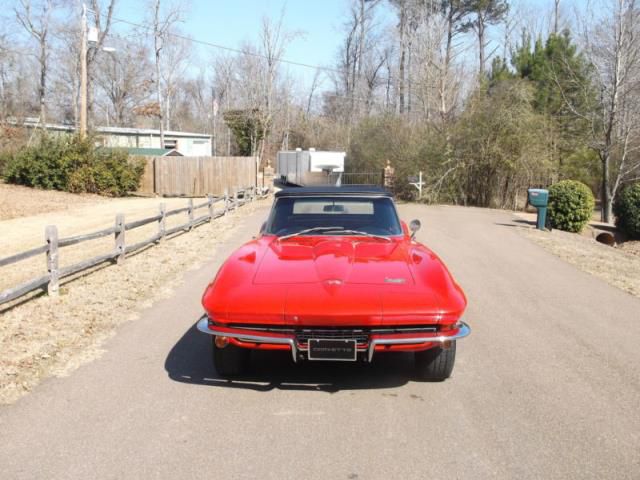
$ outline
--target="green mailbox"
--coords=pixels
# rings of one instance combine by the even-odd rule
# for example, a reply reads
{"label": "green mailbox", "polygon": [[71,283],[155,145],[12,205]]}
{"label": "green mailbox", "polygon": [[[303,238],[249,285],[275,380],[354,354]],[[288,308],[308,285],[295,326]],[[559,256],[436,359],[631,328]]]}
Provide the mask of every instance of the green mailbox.
{"label": "green mailbox", "polygon": [[528,203],[537,209],[537,229],[544,230],[545,228],[547,210],[549,195],[549,191],[545,189],[538,189],[532,188],[528,190]]}

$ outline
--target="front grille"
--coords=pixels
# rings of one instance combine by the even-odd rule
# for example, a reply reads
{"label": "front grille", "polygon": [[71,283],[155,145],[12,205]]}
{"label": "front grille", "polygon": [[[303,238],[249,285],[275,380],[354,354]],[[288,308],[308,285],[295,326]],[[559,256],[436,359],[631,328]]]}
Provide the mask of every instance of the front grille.
{"label": "front grille", "polygon": [[356,340],[356,342],[360,344],[368,342],[369,336],[369,332],[361,329],[325,329],[315,328],[313,329],[306,329],[296,330],[296,338],[299,344],[306,344],[309,339],[325,339],[348,340]]}

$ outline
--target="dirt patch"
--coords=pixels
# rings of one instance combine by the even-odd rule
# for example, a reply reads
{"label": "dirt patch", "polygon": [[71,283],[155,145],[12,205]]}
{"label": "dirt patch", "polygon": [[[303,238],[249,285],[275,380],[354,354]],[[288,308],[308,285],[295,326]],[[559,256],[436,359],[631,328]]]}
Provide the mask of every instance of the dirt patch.
{"label": "dirt patch", "polygon": [[632,241],[627,241],[621,244],[618,248],[627,253],[633,254],[639,256],[640,256],[640,242],[639,240],[636,240]]}
{"label": "dirt patch", "polygon": [[6,184],[0,181],[0,220],[6,220],[14,218],[36,215],[49,212],[65,210],[72,208],[76,208],[81,205],[108,202],[114,200],[108,198],[90,194],[77,195],[53,190],[44,190]]}
{"label": "dirt patch", "polygon": [[267,205],[267,200],[242,206],[238,211],[199,227],[188,233],[178,236],[130,257],[121,266],[109,265],[62,285],[59,297],[40,296],[0,314],[0,403],[10,403],[28,392],[44,378],[51,375],[64,375],[78,366],[99,356],[102,351],[100,347],[104,340],[110,337],[121,323],[135,319],[139,310],[148,306],[157,298],[168,296],[183,272],[190,268],[196,268],[202,261],[202,251],[212,256],[217,244],[233,235],[245,215]]}
{"label": "dirt patch", "polygon": [[[619,288],[635,296],[640,297],[640,256],[630,253],[622,248],[606,246],[589,237],[557,230],[550,232],[538,230],[532,227],[519,226],[518,231],[542,247],[554,254],[584,271],[596,276],[610,284]],[[636,244],[640,242],[626,242]]]}

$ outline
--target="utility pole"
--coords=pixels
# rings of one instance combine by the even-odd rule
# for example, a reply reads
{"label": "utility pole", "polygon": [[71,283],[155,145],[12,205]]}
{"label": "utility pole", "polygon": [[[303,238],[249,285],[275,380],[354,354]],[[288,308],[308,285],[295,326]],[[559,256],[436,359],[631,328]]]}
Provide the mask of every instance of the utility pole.
{"label": "utility pole", "polygon": [[87,131],[87,86],[88,82],[87,75],[87,11],[86,4],[83,4],[82,8],[81,27],[81,42],[80,61],[81,65],[80,98],[80,136],[85,138]]}

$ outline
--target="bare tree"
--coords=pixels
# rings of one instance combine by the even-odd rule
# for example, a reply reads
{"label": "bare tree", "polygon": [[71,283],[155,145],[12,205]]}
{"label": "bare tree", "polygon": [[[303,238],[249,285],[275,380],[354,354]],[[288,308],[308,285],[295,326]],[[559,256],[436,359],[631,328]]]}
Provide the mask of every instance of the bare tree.
{"label": "bare tree", "polygon": [[602,167],[601,201],[602,205],[602,220],[609,223],[612,219],[612,203],[620,187],[624,182],[640,179],[640,162],[637,155],[640,150],[640,85],[637,81],[640,76],[640,11],[637,0],[607,0],[601,14],[584,21],[582,34],[585,52],[594,69],[593,85],[582,85],[586,96],[594,86],[599,99],[599,107],[586,112],[577,110],[574,105],[569,105],[575,114],[588,120],[592,127],[592,147],[598,154]]}
{"label": "bare tree", "polygon": [[170,130],[173,128],[174,110],[178,109],[178,97],[185,92],[182,91],[188,82],[182,81],[186,75],[186,71],[191,59],[192,46],[188,40],[181,36],[172,38],[171,42],[167,43],[163,50],[161,74],[160,80],[161,80],[164,93],[164,109],[165,129]]}
{"label": "bare tree", "polygon": [[16,19],[26,32],[38,42],[39,80],[38,90],[39,108],[39,120],[40,124],[44,129],[46,121],[46,101],[49,52],[49,33],[52,9],[53,5],[51,0],[43,0],[40,4],[35,6],[36,13],[34,13],[34,5],[31,0],[21,0],[15,10]]}
{"label": "bare tree", "polygon": [[370,103],[371,99],[364,97],[369,91],[365,73],[366,64],[371,64],[372,58],[377,56],[381,48],[377,43],[378,38],[375,32],[374,14],[381,0],[352,0],[349,10],[348,18],[344,25],[344,36],[340,48],[338,66],[339,74],[332,73],[333,80],[336,85],[335,94],[332,100],[337,108],[345,118],[346,123],[350,125],[359,115],[361,106]]}
{"label": "bare tree", "polygon": [[464,30],[464,20],[469,13],[470,9],[468,1],[462,0],[444,0],[441,5],[441,12],[445,19],[445,26],[446,32],[445,37],[443,58],[438,87],[439,105],[439,113],[444,123],[449,120],[451,111],[455,101],[457,88],[456,83],[452,78],[452,65],[460,51],[457,41],[459,36]]}
{"label": "bare tree", "polygon": [[77,25],[77,18],[69,22],[59,22],[56,26],[55,32],[56,44],[52,50],[51,73],[51,95],[49,109],[55,108],[58,120],[75,125],[79,124],[80,106],[81,58],[80,50],[82,33]]}
{"label": "bare tree", "polygon": [[398,77],[397,81],[398,85],[398,102],[399,113],[403,114],[405,110],[405,102],[406,74],[405,74],[407,59],[407,27],[409,20],[409,9],[411,0],[391,0],[392,5],[396,7],[398,11],[398,26],[397,26],[399,41],[399,52],[398,73]]}
{"label": "bare tree", "polygon": [[468,7],[471,14],[472,18],[465,23],[465,29],[474,31],[476,35],[478,44],[479,64],[479,76],[481,80],[485,78],[485,70],[487,57],[486,54],[486,49],[489,42],[487,35],[487,28],[491,25],[499,24],[503,20],[509,9],[509,4],[504,0],[469,0]]}
{"label": "bare tree", "polygon": [[93,13],[95,25],[97,32],[97,41],[87,51],[86,63],[87,71],[87,115],[89,124],[93,123],[93,114],[94,94],[92,85],[95,81],[96,74],[94,66],[97,60],[101,56],[103,47],[105,46],[105,41],[108,37],[112,24],[113,14],[116,6],[117,0],[106,0],[106,7],[101,0],[90,0],[89,7]]}
{"label": "bare tree", "polygon": [[134,109],[147,101],[152,89],[153,80],[149,74],[151,67],[148,49],[143,45],[118,37],[112,36],[111,40],[117,49],[117,53],[103,56],[96,63],[96,84],[99,88],[100,95],[96,95],[98,103],[102,103],[106,111],[109,122],[117,126],[131,126],[134,118]]}
{"label": "bare tree", "polygon": [[153,0],[153,10],[152,29],[154,50],[156,93],[158,107],[157,114],[159,119],[160,141],[161,147],[164,148],[165,110],[162,83],[163,74],[162,69],[162,59],[163,51],[169,39],[172,29],[176,23],[180,21],[180,8],[176,5],[170,5],[165,12],[161,12],[161,0]]}
{"label": "bare tree", "polygon": [[[283,10],[278,21],[274,21],[267,17],[263,17],[260,36],[261,42],[261,47],[260,51],[264,62],[264,78],[262,86],[262,94],[263,100],[262,105],[259,111],[261,116],[261,125],[263,132],[263,138],[268,139],[271,132],[274,112],[274,94],[277,87],[277,79],[280,63],[284,55],[287,46],[300,32],[295,32],[287,31],[284,26],[284,12]],[[258,152],[258,157],[263,158],[265,149],[264,140],[260,145]]]}

